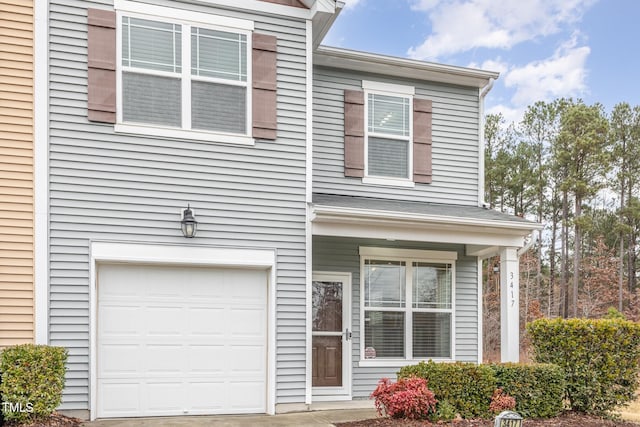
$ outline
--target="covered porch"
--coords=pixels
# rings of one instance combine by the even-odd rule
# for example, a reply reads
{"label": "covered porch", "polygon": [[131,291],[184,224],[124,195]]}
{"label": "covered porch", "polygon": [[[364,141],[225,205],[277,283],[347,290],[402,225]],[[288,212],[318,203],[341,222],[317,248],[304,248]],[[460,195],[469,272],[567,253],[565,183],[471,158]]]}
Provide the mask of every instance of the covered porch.
{"label": "covered porch", "polygon": [[312,314],[310,341],[313,401],[366,399],[380,377],[394,377],[399,367],[423,360],[482,362],[482,259],[498,254],[501,258],[501,345],[503,361],[519,361],[519,266],[517,249],[524,245],[524,238],[539,224],[478,207],[432,204],[359,197],[314,194],[312,213],[313,279],[310,291]]}

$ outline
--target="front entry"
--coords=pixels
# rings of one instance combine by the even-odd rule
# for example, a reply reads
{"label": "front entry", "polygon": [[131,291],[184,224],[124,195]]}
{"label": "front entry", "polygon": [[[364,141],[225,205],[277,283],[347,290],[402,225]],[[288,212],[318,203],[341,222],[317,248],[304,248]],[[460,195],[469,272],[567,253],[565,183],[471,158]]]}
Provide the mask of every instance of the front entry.
{"label": "front entry", "polygon": [[312,375],[313,401],[344,400],[351,399],[351,322],[350,318],[351,290],[351,275],[347,273],[318,273],[313,274],[312,299],[313,303],[312,308]]}

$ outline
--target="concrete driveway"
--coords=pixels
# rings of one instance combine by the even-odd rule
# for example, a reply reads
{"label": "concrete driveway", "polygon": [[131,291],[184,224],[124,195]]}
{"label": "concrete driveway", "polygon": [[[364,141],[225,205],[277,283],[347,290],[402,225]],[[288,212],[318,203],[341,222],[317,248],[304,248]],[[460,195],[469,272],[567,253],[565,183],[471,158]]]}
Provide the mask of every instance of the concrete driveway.
{"label": "concrete driveway", "polygon": [[372,409],[346,409],[342,410],[333,410],[313,411],[272,415],[204,416],[173,417],[136,418],[100,420],[84,423],[83,426],[92,427],[169,427],[178,426],[201,427],[208,426],[221,427],[260,426],[325,426],[330,427],[335,423],[368,419],[376,417],[376,411]]}

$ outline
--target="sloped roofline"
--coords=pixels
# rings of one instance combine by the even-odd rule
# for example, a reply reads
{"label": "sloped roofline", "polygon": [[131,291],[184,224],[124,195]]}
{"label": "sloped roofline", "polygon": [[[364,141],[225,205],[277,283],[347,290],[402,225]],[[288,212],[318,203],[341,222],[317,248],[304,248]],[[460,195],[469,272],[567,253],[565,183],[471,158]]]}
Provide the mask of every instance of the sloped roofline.
{"label": "sloped roofline", "polygon": [[314,65],[358,71],[419,80],[426,80],[470,87],[484,88],[492,79],[500,77],[498,72],[442,64],[384,55],[321,45],[315,50],[314,59]]}

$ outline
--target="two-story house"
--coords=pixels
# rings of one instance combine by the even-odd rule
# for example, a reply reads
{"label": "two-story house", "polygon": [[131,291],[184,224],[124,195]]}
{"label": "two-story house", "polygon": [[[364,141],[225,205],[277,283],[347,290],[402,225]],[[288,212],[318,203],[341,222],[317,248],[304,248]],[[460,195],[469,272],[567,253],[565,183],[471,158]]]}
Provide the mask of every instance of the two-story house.
{"label": "two-story house", "polygon": [[37,327],[49,343],[70,349],[62,410],[91,418],[205,414],[271,413],[314,408],[325,402],[365,402],[380,377],[393,376],[400,366],[425,360],[481,362],[481,264],[483,257],[501,253],[503,359],[518,360],[518,248],[537,225],[483,208],[482,103],[496,73],[318,46],[343,5],[333,0],[135,0],[45,0],[35,3],[47,12],[46,26],[35,30],[47,54],[39,60],[48,70],[46,145],[47,232],[35,235],[47,248],[47,279],[36,282],[36,297],[48,301]]}

